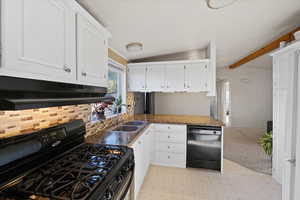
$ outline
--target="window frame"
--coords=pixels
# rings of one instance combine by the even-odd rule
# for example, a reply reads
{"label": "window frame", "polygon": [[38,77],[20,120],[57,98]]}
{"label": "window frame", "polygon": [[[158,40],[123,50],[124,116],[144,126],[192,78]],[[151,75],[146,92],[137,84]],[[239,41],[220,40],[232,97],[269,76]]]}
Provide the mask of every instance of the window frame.
{"label": "window frame", "polygon": [[[122,74],[121,80],[122,84],[121,90],[122,104],[127,104],[127,84],[126,86],[127,80],[127,72],[126,74],[127,69],[126,66],[110,58],[109,57],[108,64],[108,71],[111,70],[117,72],[121,72]],[[126,107],[122,107],[122,112],[114,115],[108,116],[106,117],[109,118],[116,116],[120,114],[126,113],[127,109]],[[107,76],[108,78],[108,75]]]}

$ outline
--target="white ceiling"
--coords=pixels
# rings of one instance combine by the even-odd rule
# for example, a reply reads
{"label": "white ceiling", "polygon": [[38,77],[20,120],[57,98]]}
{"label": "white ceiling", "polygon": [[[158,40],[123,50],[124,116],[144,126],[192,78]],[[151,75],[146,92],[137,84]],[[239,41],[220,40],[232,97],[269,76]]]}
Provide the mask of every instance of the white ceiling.
{"label": "white ceiling", "polygon": [[[217,42],[217,63],[218,67],[223,67],[231,64],[240,58],[261,47],[284,33],[288,32],[300,25],[300,0],[239,0],[231,6],[220,10],[212,10],[207,7],[205,0],[77,0],[86,7],[107,25],[107,29],[112,33],[113,37],[110,42],[110,46],[125,56],[129,59],[133,59],[183,51],[205,47],[211,38],[215,37]],[[144,44],[144,48],[142,52],[136,53],[130,53],[126,51],[125,46],[131,42],[140,42]]]}

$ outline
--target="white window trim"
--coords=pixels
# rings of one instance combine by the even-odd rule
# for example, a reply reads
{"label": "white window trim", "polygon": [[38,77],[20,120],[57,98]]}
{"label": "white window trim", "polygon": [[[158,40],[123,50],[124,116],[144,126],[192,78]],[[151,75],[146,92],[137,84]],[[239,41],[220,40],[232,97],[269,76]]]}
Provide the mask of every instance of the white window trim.
{"label": "white window trim", "polygon": [[[109,57],[108,64],[108,65],[116,68],[123,71],[124,73],[124,77],[122,81],[122,93],[121,95],[123,100],[123,104],[127,104],[127,85],[126,87],[127,79],[126,66],[110,58]],[[122,111],[120,114],[121,114],[125,113],[127,109],[124,107],[123,106]]]}

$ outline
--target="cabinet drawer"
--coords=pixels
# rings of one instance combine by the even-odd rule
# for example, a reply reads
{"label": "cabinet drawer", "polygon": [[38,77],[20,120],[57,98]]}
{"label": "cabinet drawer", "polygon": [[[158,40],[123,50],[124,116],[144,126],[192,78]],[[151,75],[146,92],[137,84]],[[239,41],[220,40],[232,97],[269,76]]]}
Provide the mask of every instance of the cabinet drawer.
{"label": "cabinet drawer", "polygon": [[186,125],[182,125],[170,124],[154,124],[153,129],[157,131],[168,132],[186,132]]}
{"label": "cabinet drawer", "polygon": [[168,153],[166,152],[156,152],[156,155],[155,164],[160,165],[169,166],[185,168],[186,166],[186,158],[185,154]]}
{"label": "cabinet drawer", "polygon": [[157,152],[161,152],[178,153],[185,154],[186,152],[186,144],[184,143],[185,144],[171,143],[159,142],[157,143],[156,143],[155,147],[155,151]]}
{"label": "cabinet drawer", "polygon": [[156,132],[155,135],[155,142],[161,142],[174,143],[178,143],[185,144],[186,142],[186,133],[180,133],[164,132]]}

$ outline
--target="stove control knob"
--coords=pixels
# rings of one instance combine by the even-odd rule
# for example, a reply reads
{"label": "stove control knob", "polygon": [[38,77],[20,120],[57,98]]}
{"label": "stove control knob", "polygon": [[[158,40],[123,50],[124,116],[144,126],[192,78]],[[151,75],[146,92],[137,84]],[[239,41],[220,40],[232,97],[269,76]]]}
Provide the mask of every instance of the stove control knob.
{"label": "stove control knob", "polygon": [[120,174],[117,178],[117,180],[120,184],[123,180],[125,178],[121,175]]}
{"label": "stove control knob", "polygon": [[105,195],[105,200],[109,200],[113,199],[113,192],[111,191],[107,191]]}

